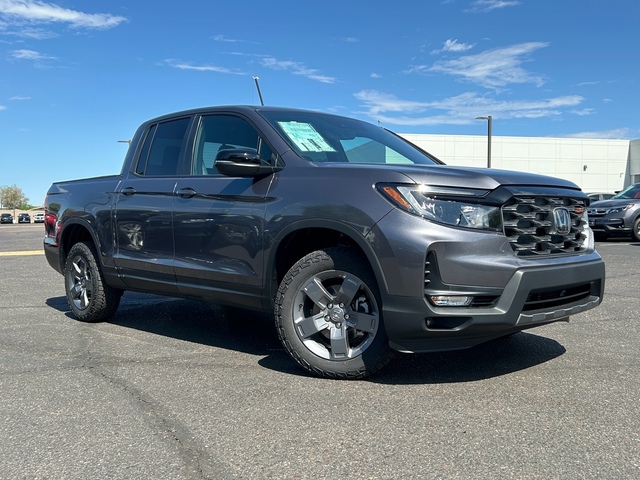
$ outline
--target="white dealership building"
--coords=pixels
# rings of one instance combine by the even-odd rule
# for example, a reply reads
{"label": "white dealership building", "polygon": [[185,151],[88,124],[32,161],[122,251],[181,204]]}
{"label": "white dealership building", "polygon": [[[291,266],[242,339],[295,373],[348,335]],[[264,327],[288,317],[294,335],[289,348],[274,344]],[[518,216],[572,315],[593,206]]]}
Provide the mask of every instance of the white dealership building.
{"label": "white dealership building", "polygon": [[[622,189],[630,184],[640,182],[640,139],[631,140],[533,137],[491,136],[491,168],[496,168],[543,174],[566,179],[574,182],[586,192],[614,192]],[[462,166],[487,167],[487,146],[488,136],[420,134],[402,134],[403,137],[439,158],[449,165]]]}

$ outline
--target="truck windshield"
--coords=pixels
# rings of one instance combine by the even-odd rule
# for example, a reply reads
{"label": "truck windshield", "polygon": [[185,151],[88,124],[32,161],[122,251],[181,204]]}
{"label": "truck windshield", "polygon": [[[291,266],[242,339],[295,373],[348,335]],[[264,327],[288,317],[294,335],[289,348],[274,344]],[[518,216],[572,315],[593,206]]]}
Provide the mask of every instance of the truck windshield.
{"label": "truck windshield", "polygon": [[423,151],[396,135],[382,128],[359,120],[313,112],[283,111],[261,111],[261,113],[301,157],[313,162],[338,162],[388,164],[420,164],[427,165],[444,164],[440,160]]}

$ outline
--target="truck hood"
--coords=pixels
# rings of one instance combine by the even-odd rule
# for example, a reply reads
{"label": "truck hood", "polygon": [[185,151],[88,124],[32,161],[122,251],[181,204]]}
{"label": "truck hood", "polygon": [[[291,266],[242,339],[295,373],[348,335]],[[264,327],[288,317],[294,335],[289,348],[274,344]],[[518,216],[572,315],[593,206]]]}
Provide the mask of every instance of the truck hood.
{"label": "truck hood", "polygon": [[516,185],[521,186],[535,186],[561,188],[566,188],[580,191],[579,187],[572,182],[554,177],[514,171],[496,169],[464,167],[456,167],[444,165],[383,165],[361,164],[341,164],[333,163],[332,167],[364,169],[370,170],[379,168],[381,180],[383,180],[385,172],[393,171],[404,175],[417,184],[423,184],[492,190],[500,186]]}

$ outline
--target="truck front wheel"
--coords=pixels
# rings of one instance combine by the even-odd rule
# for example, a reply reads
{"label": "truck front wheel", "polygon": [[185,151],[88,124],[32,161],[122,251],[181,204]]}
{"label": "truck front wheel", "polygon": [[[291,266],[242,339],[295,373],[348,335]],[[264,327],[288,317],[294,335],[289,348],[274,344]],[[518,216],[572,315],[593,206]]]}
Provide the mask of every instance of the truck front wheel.
{"label": "truck front wheel", "polygon": [[73,313],[79,320],[87,322],[100,322],[108,319],[115,313],[119,305],[122,291],[111,287],[106,284],[99,266],[97,254],[92,242],[81,242],[76,244],[71,248],[67,257],[64,272],[66,297]]}
{"label": "truck front wheel", "polygon": [[389,347],[381,313],[381,303],[375,278],[366,261],[343,247],[334,247],[310,253],[293,265],[281,282],[276,299],[275,319],[279,337],[289,354],[304,368],[315,375],[333,378],[362,378],[379,370],[391,360],[393,352]]}

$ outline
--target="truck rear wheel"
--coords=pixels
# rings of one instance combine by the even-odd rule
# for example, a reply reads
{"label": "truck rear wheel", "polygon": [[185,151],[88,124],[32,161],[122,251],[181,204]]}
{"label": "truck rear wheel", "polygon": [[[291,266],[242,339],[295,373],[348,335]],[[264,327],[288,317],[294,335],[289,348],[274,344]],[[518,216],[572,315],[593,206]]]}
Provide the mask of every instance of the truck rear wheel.
{"label": "truck rear wheel", "polygon": [[106,284],[99,266],[97,253],[92,242],[81,242],[76,244],[71,248],[67,257],[64,272],[66,297],[73,313],[79,320],[87,322],[98,322],[106,320],[114,315],[119,305],[122,291],[111,287]]}
{"label": "truck rear wheel", "polygon": [[352,254],[345,247],[333,247],[310,253],[293,265],[281,282],[276,299],[275,319],[279,337],[289,354],[304,368],[315,375],[333,378],[363,378],[379,370],[391,360],[393,353],[389,346],[381,313],[381,302],[375,278],[365,260]]}

